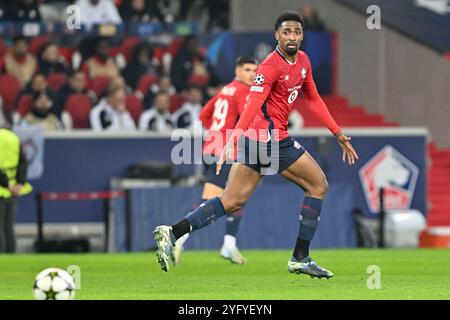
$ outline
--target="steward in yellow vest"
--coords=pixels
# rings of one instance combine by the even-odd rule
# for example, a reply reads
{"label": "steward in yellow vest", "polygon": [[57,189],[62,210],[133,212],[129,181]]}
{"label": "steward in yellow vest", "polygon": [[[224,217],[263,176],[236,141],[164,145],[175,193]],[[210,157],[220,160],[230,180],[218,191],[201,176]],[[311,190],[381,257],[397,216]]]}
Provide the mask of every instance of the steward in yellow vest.
{"label": "steward in yellow vest", "polygon": [[10,198],[14,196],[21,196],[29,193],[33,190],[30,184],[26,182],[27,161],[25,155],[21,149],[19,139],[15,133],[7,129],[0,129],[0,198]]}
{"label": "steward in yellow vest", "polygon": [[0,128],[0,253],[5,252],[11,253],[15,252],[15,241],[14,228],[17,203],[17,197],[30,193],[32,190],[32,186],[26,182],[27,170],[27,160],[20,146],[20,141],[16,134],[9,130]]}

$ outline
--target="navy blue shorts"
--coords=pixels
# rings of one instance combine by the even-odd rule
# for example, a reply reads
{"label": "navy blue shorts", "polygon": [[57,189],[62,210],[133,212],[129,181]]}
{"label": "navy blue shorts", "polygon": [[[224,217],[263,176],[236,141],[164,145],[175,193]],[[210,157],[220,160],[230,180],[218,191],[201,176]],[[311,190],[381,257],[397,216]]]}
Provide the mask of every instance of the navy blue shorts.
{"label": "navy blue shorts", "polygon": [[296,141],[292,138],[288,137],[278,142],[270,141],[266,143],[253,140],[243,136],[240,137],[238,144],[238,151],[237,162],[245,165],[263,175],[269,175],[279,173],[285,170],[290,166],[305,153],[305,149]]}
{"label": "navy blue shorts", "polygon": [[209,161],[213,158],[216,160],[211,164],[204,163],[205,167],[206,177],[206,182],[210,183],[222,188],[223,189],[225,189],[228,178],[229,173],[231,169],[232,165],[231,163],[225,163],[223,164],[220,172],[219,175],[216,175],[216,165],[218,158],[213,156],[206,155],[203,157],[208,158],[209,158],[207,163],[211,163],[213,161]]}

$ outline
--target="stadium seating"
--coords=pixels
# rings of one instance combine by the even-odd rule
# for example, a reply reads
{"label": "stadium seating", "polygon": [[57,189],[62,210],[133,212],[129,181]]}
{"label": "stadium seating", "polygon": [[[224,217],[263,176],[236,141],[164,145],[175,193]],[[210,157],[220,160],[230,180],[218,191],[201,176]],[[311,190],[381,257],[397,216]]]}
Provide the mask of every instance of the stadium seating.
{"label": "stadium seating", "polygon": [[75,50],[75,48],[67,47],[60,47],[59,50],[60,55],[68,62],[71,67],[72,65],[72,55],[74,54]]}
{"label": "stadium seating", "polygon": [[179,94],[175,94],[170,97],[170,101],[169,112],[172,113],[173,113],[181,107],[184,102],[184,98],[183,95]]}
{"label": "stadium seating", "polygon": [[448,195],[448,187],[450,184],[450,151],[446,150],[440,150],[434,143],[430,143],[428,150],[429,158],[431,163],[428,174],[428,198],[429,202],[428,223],[429,226],[450,226],[450,201]]}
{"label": "stadium seating", "polygon": [[7,115],[13,111],[16,98],[20,90],[20,85],[15,77],[7,74],[0,76],[0,94],[2,97],[4,105],[3,109]]}
{"label": "stadium seating", "polygon": [[53,37],[49,35],[38,35],[40,36],[33,37],[30,43],[29,50],[29,52],[36,56],[37,57],[42,46],[53,39]]}
{"label": "stadium seating", "polygon": [[126,104],[127,108],[136,124],[138,123],[139,119],[140,116],[143,110],[143,107],[142,102],[137,96],[133,94],[130,94],[126,96]]}
{"label": "stadium seating", "polygon": [[125,37],[121,43],[120,46],[120,51],[123,55],[127,61],[129,61],[131,57],[134,46],[140,41],[140,38],[138,37]]}
{"label": "stadium seating", "polygon": [[175,56],[176,55],[183,45],[183,39],[180,37],[174,37],[169,45],[166,50],[168,52],[173,56]]}
{"label": "stadium seating", "polygon": [[54,73],[56,74],[51,74],[47,77],[47,81],[48,85],[51,90],[56,92],[65,84],[67,80],[67,76],[65,74],[61,73]]}
{"label": "stadium seating", "polygon": [[94,92],[97,97],[101,97],[109,84],[110,78],[105,76],[98,76],[91,79],[88,84],[88,89]]}
{"label": "stadium seating", "polygon": [[16,110],[19,114],[22,118],[23,117],[31,110],[32,106],[33,98],[31,95],[27,94],[20,97],[17,104]]}
{"label": "stadium seating", "polygon": [[92,106],[91,100],[85,95],[81,94],[72,94],[69,98],[65,106],[65,110],[71,117],[73,129],[85,129],[90,127],[89,122],[89,114],[91,110]]}
{"label": "stadium seating", "polygon": [[140,77],[139,82],[137,88],[138,91],[145,95],[149,89],[151,85],[155,83],[157,79],[157,76],[155,75],[150,74],[148,75],[144,75]]}
{"label": "stadium seating", "polygon": [[[388,121],[385,120],[383,115],[379,114],[370,114],[365,110],[363,106],[350,106],[347,98],[336,96],[324,96],[323,99],[327,106],[331,114],[340,125],[344,127],[396,127],[400,125],[396,122]],[[299,99],[296,108],[302,115],[304,119],[304,127],[323,127],[323,125],[305,106],[302,99]]]}

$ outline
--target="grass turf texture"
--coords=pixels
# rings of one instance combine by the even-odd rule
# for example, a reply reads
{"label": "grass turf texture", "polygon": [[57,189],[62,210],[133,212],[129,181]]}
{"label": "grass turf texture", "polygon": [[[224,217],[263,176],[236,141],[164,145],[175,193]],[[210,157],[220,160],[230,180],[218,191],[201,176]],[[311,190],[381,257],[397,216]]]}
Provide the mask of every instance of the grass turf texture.
{"label": "grass turf texture", "polygon": [[[179,267],[171,267],[168,273],[161,272],[154,252],[138,254],[84,254],[14,255],[0,255],[0,299],[32,299],[31,289],[35,276],[42,270],[49,267],[65,268],[70,265],[78,265],[81,269],[81,290],[76,291],[76,299],[269,299],[450,299],[450,250],[359,250],[314,250],[311,255],[318,263],[334,272],[334,279],[313,279],[305,275],[288,274],[286,265],[291,251],[241,251],[249,259],[246,266],[234,265],[219,257],[218,251],[186,251]],[[367,285],[368,274],[367,267],[371,265],[378,265],[381,270],[381,289],[368,290]]]}

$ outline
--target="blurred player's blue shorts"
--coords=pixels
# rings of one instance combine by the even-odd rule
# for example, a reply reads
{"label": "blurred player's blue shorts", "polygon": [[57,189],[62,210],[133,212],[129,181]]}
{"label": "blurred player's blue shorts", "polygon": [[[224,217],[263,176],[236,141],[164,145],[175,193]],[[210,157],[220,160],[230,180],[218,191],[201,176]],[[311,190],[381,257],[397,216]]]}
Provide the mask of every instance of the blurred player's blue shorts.
{"label": "blurred player's blue shorts", "polygon": [[216,165],[218,158],[211,155],[204,155],[204,163],[206,175],[206,182],[213,184],[224,189],[226,185],[228,178],[229,173],[231,169],[232,163],[224,163],[219,174],[220,175],[216,175]]}
{"label": "blurred player's blue shorts", "polygon": [[266,143],[253,140],[243,136],[241,136],[238,143],[238,149],[237,162],[245,165],[263,175],[272,175],[284,171],[305,153],[305,149],[296,141],[292,138],[288,137],[278,142],[270,141]]}

